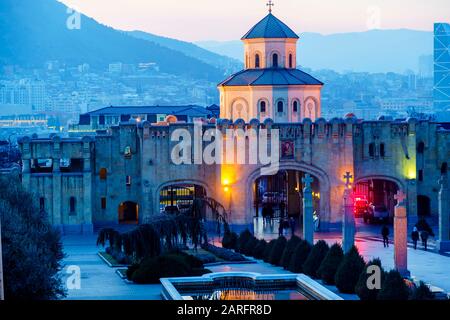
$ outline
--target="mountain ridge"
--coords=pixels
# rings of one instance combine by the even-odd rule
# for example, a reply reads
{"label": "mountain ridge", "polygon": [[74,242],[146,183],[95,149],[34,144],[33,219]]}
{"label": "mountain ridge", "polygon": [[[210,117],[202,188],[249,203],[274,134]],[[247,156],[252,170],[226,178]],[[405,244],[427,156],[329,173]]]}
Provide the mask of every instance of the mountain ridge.
{"label": "mountain ridge", "polygon": [[[300,39],[298,43],[298,64],[313,69],[330,69],[340,72],[351,70],[359,72],[403,72],[408,69],[417,71],[420,55],[433,55],[433,33],[428,31],[405,29],[373,30],[358,32],[339,33],[328,35],[309,32],[300,34]],[[243,60],[243,46],[240,40],[234,41],[207,41],[195,42],[201,47],[214,52],[220,52],[236,59]]]}
{"label": "mountain ridge", "polygon": [[70,15],[67,11],[67,6],[55,0],[1,0],[0,5],[0,44],[0,65],[19,65],[25,67],[42,67],[46,61],[56,60],[69,65],[76,65],[84,63],[90,64],[93,69],[105,69],[109,63],[119,62],[136,64],[142,62],[154,62],[158,64],[161,72],[211,81],[220,81],[224,76],[227,70],[216,65],[212,65],[183,53],[143,39],[138,39],[123,32],[102,24],[86,16],[81,14],[81,29],[69,30],[66,26],[66,22]]}

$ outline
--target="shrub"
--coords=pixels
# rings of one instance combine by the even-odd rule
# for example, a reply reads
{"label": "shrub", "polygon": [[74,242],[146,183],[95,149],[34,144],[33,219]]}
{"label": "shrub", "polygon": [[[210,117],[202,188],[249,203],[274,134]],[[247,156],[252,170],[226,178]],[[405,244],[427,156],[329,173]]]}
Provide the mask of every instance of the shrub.
{"label": "shrub", "polygon": [[270,254],[269,261],[269,263],[274,264],[272,265],[280,266],[281,258],[287,243],[286,237],[282,236],[281,235],[275,242]]}
{"label": "shrub", "polygon": [[241,233],[238,239],[237,244],[237,248],[236,248],[238,252],[243,253],[243,251],[247,242],[253,237],[252,233],[247,229]]}
{"label": "shrub", "polygon": [[256,246],[258,243],[258,239],[254,237],[252,237],[246,244],[244,248],[243,253],[244,254],[248,256],[252,256],[253,251]]}
{"label": "shrub", "polygon": [[265,262],[269,262],[270,261],[270,257],[271,253],[276,241],[277,240],[273,239],[267,245],[265,249],[263,259]]}
{"label": "shrub", "polygon": [[280,264],[284,269],[288,269],[290,260],[294,252],[296,247],[298,246],[301,241],[302,240],[298,237],[294,235],[291,238],[287,243],[284,251],[283,252],[280,262]]}
{"label": "shrub", "polygon": [[332,246],[323,260],[316,274],[323,280],[325,284],[333,285],[335,282],[335,275],[339,266],[343,260],[344,254],[341,246],[337,243]]}
{"label": "shrub", "polygon": [[203,268],[201,261],[191,255],[180,253],[176,254],[169,254],[161,256],[144,259],[140,264],[131,266],[127,271],[127,277],[134,282],[140,284],[154,284],[159,283],[159,278],[176,277],[199,276],[211,272]]}
{"label": "shrub", "polygon": [[292,256],[289,263],[288,270],[294,273],[302,273],[303,271],[303,265],[308,257],[311,251],[312,247],[307,241],[301,240],[298,246],[296,247]]}
{"label": "shrub", "polygon": [[335,278],[335,283],[340,292],[350,294],[355,293],[355,288],[360,276],[363,271],[365,266],[365,262],[363,258],[359,253],[357,248],[354,246],[345,254],[343,259],[336,273]]}
{"label": "shrub", "polygon": [[184,277],[189,276],[189,272],[191,269],[187,263],[186,263],[185,259],[178,255],[165,255],[154,258],[147,258],[142,261],[134,272],[131,273],[131,280],[136,283],[141,284],[153,284],[158,283],[160,278],[171,277]]}
{"label": "shrub", "polygon": [[376,300],[378,295],[379,291],[378,289],[374,289],[370,290],[367,285],[367,281],[371,274],[368,274],[367,271],[368,267],[374,265],[379,267],[381,271],[381,285],[383,282],[385,273],[382,267],[380,259],[375,259],[367,263],[363,271],[360,275],[357,283],[355,287],[355,292],[361,300],[366,301],[372,301]]}
{"label": "shrub", "polygon": [[255,259],[263,259],[264,255],[264,252],[267,245],[267,242],[264,240],[259,240],[257,244],[253,250],[252,255]]}
{"label": "shrub", "polygon": [[234,232],[228,232],[226,233],[225,233],[223,238],[222,240],[222,244],[223,248],[236,250],[237,246],[238,239],[238,235]]}
{"label": "shrub", "polygon": [[414,300],[434,300],[434,295],[429,288],[424,282],[420,281],[420,283],[418,287],[414,289],[412,295],[411,299]]}
{"label": "shrub", "polygon": [[304,273],[309,276],[313,278],[318,278],[317,270],[318,270],[323,260],[327,254],[329,250],[328,244],[324,240],[320,240],[312,247],[311,251],[302,268]]}
{"label": "shrub", "polygon": [[209,244],[205,245],[202,245],[202,248],[207,251],[211,253],[217,257],[222,259],[226,261],[238,262],[247,261],[247,260],[242,254],[232,251],[228,249],[217,247],[213,245]]}
{"label": "shrub", "polygon": [[403,278],[400,273],[396,270],[391,270],[386,276],[383,282],[382,287],[377,296],[377,300],[408,300],[409,296],[409,290],[405,283]]}

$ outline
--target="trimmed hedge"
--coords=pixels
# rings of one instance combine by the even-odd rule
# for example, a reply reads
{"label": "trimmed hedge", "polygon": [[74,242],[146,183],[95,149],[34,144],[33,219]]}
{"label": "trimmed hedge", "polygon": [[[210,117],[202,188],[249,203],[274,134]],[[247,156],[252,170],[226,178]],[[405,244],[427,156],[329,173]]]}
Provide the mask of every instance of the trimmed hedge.
{"label": "trimmed hedge", "polygon": [[367,271],[368,267],[374,265],[379,267],[381,271],[381,281],[380,285],[383,283],[385,272],[382,267],[381,260],[379,259],[374,259],[367,263],[362,273],[360,274],[359,279],[355,287],[355,292],[361,300],[366,301],[372,301],[376,300],[380,289],[374,289],[370,290],[367,285],[367,282],[371,274],[368,274]]}
{"label": "trimmed hedge", "polygon": [[294,273],[302,273],[303,271],[303,265],[308,257],[311,251],[312,247],[307,241],[301,240],[300,242],[295,249],[289,263],[288,270]]}
{"label": "trimmed hedge", "polygon": [[[313,246],[311,251],[303,266],[303,272],[307,275],[315,279],[319,278],[317,272],[323,260],[327,254],[329,250],[328,244],[324,240],[320,240]],[[359,277],[359,272],[358,275]]]}
{"label": "trimmed hedge", "polygon": [[155,284],[159,283],[160,278],[176,277],[198,276],[211,272],[208,270],[203,268],[203,264],[196,258],[186,254],[176,253],[178,254],[169,254],[145,259],[138,265],[131,266],[127,271],[127,275],[128,279],[138,284]]}
{"label": "trimmed hedge", "polygon": [[267,246],[267,242],[264,240],[259,240],[257,244],[252,252],[252,256],[256,259],[263,259],[264,257],[264,252]]}
{"label": "trimmed hedge", "polygon": [[209,244],[207,245],[202,245],[202,248],[207,251],[211,253],[217,257],[222,259],[226,261],[237,262],[249,261],[243,255],[237,252],[227,249],[219,247],[214,246],[214,245]]}
{"label": "trimmed hedge", "polygon": [[363,271],[365,266],[365,262],[363,258],[359,253],[357,248],[354,246],[345,254],[343,259],[336,273],[335,278],[335,283],[340,292],[352,294],[355,293],[355,288],[360,276]]}
{"label": "trimmed hedge", "polygon": [[271,240],[267,245],[264,251],[263,260],[268,263],[269,263],[272,250],[275,245],[276,241],[275,239],[273,240]]}
{"label": "trimmed hedge", "polygon": [[247,243],[253,236],[253,234],[247,229],[241,233],[237,241],[237,245],[236,250],[241,253],[243,253],[243,249],[244,250]]}
{"label": "trimmed hedge", "polygon": [[234,251],[237,247],[238,239],[238,235],[234,232],[226,231],[222,240],[222,247],[228,249],[234,249]]}
{"label": "trimmed hedge", "polygon": [[294,235],[291,238],[287,243],[285,249],[283,253],[280,261],[280,265],[285,269],[288,269],[291,258],[297,246],[300,244],[301,240],[300,238]]}
{"label": "trimmed hedge", "polygon": [[242,253],[248,256],[252,256],[253,251],[256,246],[258,243],[259,242],[257,238],[253,237],[246,243],[246,244],[244,248]]}
{"label": "trimmed hedge", "polygon": [[330,285],[334,285],[335,281],[335,275],[339,266],[343,260],[344,254],[341,245],[335,243],[330,249],[321,264],[316,274],[322,279],[324,283]]}
{"label": "trimmed hedge", "polygon": [[408,300],[410,292],[403,278],[400,273],[396,270],[391,270],[386,276],[384,281],[382,287],[377,296],[377,300],[393,300],[397,301],[404,300]]}
{"label": "trimmed hedge", "polygon": [[280,236],[276,241],[271,251],[269,259],[269,263],[274,264],[272,265],[280,266],[281,258],[285,249],[287,243],[287,239],[283,236]]}
{"label": "trimmed hedge", "polygon": [[411,299],[414,300],[433,300],[435,299],[434,295],[429,288],[424,282],[420,281],[420,283],[418,287],[414,289]]}

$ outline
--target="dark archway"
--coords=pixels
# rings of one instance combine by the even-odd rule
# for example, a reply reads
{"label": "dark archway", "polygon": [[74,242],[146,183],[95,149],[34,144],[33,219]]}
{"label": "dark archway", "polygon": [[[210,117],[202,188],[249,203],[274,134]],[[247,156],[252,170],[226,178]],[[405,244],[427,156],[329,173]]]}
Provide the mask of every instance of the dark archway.
{"label": "dark archway", "polygon": [[[380,178],[367,178],[358,181],[355,185],[355,217],[364,219],[365,222],[377,221],[376,217],[379,215],[383,215],[383,210],[388,211],[389,220],[392,221],[396,204],[395,195],[399,189],[399,185],[393,180]],[[380,212],[373,214],[374,211]],[[376,219],[370,219],[374,217]],[[385,221],[388,219],[382,219]]]}
{"label": "dark archway", "polygon": [[139,207],[137,203],[131,201],[127,201],[120,204],[118,210],[119,220],[119,224],[138,224],[139,220]]}
{"label": "dark archway", "polygon": [[[254,234],[260,237],[277,236],[279,231],[279,224],[283,222],[287,225],[290,218],[294,218],[298,233],[303,217],[303,185],[302,180],[305,176],[305,172],[298,170],[280,170],[276,175],[270,176],[264,176],[257,178],[253,186],[254,212]],[[318,178],[313,176],[312,186],[314,211],[320,216],[320,187]],[[268,212],[270,212],[270,216],[266,217]]]}
{"label": "dark archway", "polygon": [[199,185],[191,184],[174,184],[166,186],[160,190],[159,197],[159,205],[160,213],[166,213],[170,214],[177,213],[181,213],[189,210],[194,202],[194,200],[206,197],[207,195],[205,188]]}
{"label": "dark archway", "polygon": [[420,216],[430,216],[431,214],[431,202],[429,197],[422,195],[418,195],[417,198],[417,214]]}

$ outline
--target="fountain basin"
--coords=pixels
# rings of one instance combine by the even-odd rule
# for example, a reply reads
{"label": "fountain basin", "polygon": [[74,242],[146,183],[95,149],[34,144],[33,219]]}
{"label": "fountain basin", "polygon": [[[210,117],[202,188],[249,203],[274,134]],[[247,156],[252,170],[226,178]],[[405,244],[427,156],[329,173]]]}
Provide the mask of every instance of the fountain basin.
{"label": "fountain basin", "polygon": [[161,294],[164,300],[343,300],[342,298],[309,277],[303,274],[269,275],[247,272],[225,272],[208,274],[200,277],[170,278],[159,279],[162,285],[162,290]]}

